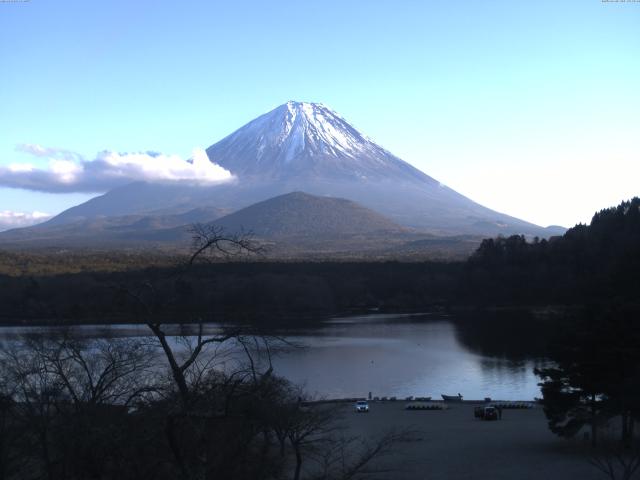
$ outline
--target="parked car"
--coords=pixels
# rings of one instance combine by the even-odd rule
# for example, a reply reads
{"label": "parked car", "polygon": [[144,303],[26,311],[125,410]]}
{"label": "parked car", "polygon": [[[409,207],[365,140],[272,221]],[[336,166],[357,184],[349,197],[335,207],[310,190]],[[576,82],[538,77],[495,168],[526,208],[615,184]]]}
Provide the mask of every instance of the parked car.
{"label": "parked car", "polygon": [[358,413],[368,413],[369,411],[369,406],[367,401],[357,401],[355,404],[355,411]]}
{"label": "parked car", "polygon": [[497,420],[498,418],[498,413],[496,408],[494,407],[486,407],[484,408],[483,419],[486,420]]}
{"label": "parked car", "polygon": [[493,406],[484,407],[480,406],[474,407],[474,417],[486,420],[498,420],[498,414],[497,409]]}

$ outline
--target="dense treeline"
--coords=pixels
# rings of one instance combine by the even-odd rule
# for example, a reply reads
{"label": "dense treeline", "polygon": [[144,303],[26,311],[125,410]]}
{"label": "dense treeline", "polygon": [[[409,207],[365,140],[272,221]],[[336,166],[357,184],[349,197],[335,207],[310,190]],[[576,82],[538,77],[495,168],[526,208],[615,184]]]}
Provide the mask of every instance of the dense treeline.
{"label": "dense treeline", "polygon": [[[149,282],[174,300],[164,312],[170,317],[185,312],[209,319],[222,316],[237,320],[284,316],[307,317],[370,309],[415,310],[437,306],[482,305],[581,305],[585,299],[610,298],[634,299],[640,285],[640,278],[636,273],[640,268],[640,199],[635,199],[597,213],[589,226],[579,225],[567,231],[563,237],[529,241],[521,236],[485,240],[468,262],[271,262],[250,260],[195,265],[187,271],[183,269],[188,257],[166,257],[158,264],[153,257],[100,255],[81,256],[79,261],[85,271],[55,275],[0,275],[0,315],[3,321],[136,321],[135,307],[118,293],[122,287],[131,288]],[[11,257],[11,267],[28,269],[32,261],[45,272],[44,258],[5,254],[1,261]],[[64,254],[53,256],[52,266],[64,264]],[[87,265],[100,265],[96,272]],[[73,263],[75,256],[71,253],[68,261]]]}
{"label": "dense treeline", "polygon": [[589,303],[566,318],[555,328],[559,331],[551,336],[552,341],[547,349],[547,355],[554,361],[553,365],[535,371],[542,380],[543,403],[551,431],[561,436],[574,437],[583,427],[589,426],[592,443],[597,444],[599,432],[614,421],[620,427],[615,429],[625,447],[631,447],[634,440],[635,423],[640,420],[640,323],[640,310],[634,305],[616,301]]}
{"label": "dense treeline", "polygon": [[521,236],[484,240],[479,248],[467,263],[465,278],[466,296],[492,303],[538,304],[542,302],[561,304],[582,304],[585,300],[621,298],[619,299],[636,300],[640,285],[640,278],[637,274],[640,269],[640,198],[635,198],[616,207],[603,210],[595,214],[590,225],[579,225],[568,230],[564,236],[528,242]]}
{"label": "dense treeline", "polygon": [[116,250],[93,251],[79,249],[59,248],[40,249],[35,251],[18,251],[0,250],[0,275],[17,276],[41,276],[70,274],[88,272],[118,272],[144,269],[152,265],[158,267],[170,267],[182,264],[188,259],[188,252],[155,250],[151,248],[143,250]]}
{"label": "dense treeline", "polygon": [[122,293],[123,288],[135,290],[150,282],[170,300],[162,313],[169,319],[177,322],[197,318],[209,321],[227,319],[237,321],[273,320],[277,318],[292,318],[301,319],[331,314],[376,308],[394,311],[413,310],[442,304],[454,296],[460,264],[440,263],[402,263],[398,262],[358,263],[324,262],[306,263],[226,262],[222,263],[194,265],[186,271],[181,267],[150,268],[123,272],[90,272],[52,276],[0,276],[0,314],[4,322],[82,322],[139,321],[137,304]]}
{"label": "dense treeline", "polygon": [[[1,259],[11,258],[10,266],[28,271],[32,263],[48,274],[0,276],[0,322],[84,322],[137,321],[137,306],[118,292],[150,282],[172,300],[163,313],[177,322],[187,317],[215,320],[251,321],[280,318],[304,318],[371,309],[402,311],[452,306],[508,306],[581,305],[586,300],[621,298],[632,302],[640,285],[640,225],[639,198],[598,213],[589,226],[579,224],[561,237],[529,241],[521,236],[485,240],[468,262],[275,262],[249,260],[195,265],[186,272],[184,267],[188,257],[165,257],[159,264],[151,257],[105,255],[69,256],[70,265],[77,259],[83,271],[52,275],[44,257],[7,254]],[[56,254],[51,262],[54,270],[65,263],[63,254]]]}

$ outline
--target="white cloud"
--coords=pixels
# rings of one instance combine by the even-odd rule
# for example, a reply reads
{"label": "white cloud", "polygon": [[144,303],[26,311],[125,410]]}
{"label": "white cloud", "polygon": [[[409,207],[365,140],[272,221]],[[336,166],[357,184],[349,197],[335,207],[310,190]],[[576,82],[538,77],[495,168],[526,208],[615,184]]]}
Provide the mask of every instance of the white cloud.
{"label": "white cloud", "polygon": [[81,165],[75,162],[67,160],[51,160],[49,167],[51,173],[58,178],[60,182],[67,184],[71,184],[77,181],[83,171],[83,169]]}
{"label": "white cloud", "polygon": [[58,158],[70,160],[82,160],[82,156],[75,152],[69,150],[58,148],[46,147],[36,144],[18,144],[15,150],[22,152],[38,157],[51,158]]}
{"label": "white cloud", "polygon": [[110,151],[99,152],[93,160],[87,160],[76,153],[66,150],[44,147],[32,144],[21,144],[17,149],[35,156],[49,158],[48,168],[37,168],[27,163],[14,163],[4,167],[0,165],[0,186],[56,193],[69,192],[104,192],[118,186],[136,181],[144,181],[154,183],[165,183],[178,182],[202,185],[212,185],[231,181],[235,178],[229,171],[210,161],[205,151],[201,149],[194,149],[192,159],[184,159],[176,155],[166,155],[154,152],[132,153],[121,153]]}
{"label": "white cloud", "polygon": [[8,165],[8,170],[12,172],[29,172],[35,169],[35,168],[32,164],[24,163],[13,163]]}
{"label": "white cloud", "polygon": [[18,212],[6,210],[4,211],[0,211],[0,231],[8,230],[12,228],[25,227],[40,223],[52,217],[52,215],[42,212],[37,211],[31,212]]}

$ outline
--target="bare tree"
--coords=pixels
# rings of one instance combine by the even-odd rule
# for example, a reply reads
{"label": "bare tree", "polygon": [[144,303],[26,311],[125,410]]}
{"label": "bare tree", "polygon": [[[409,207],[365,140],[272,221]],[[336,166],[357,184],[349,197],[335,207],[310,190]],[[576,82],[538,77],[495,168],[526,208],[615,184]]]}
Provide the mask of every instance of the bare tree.
{"label": "bare tree", "polygon": [[292,480],[308,479],[313,480],[349,480],[377,473],[382,473],[390,471],[374,463],[393,452],[399,443],[418,440],[418,432],[410,430],[390,430],[377,439],[365,440],[358,436],[346,436],[341,423],[345,406],[337,403],[316,402],[308,398],[300,388],[290,384],[284,380],[280,387],[281,398],[272,406],[271,426],[280,444],[280,455],[283,459],[288,456],[293,458]]}
{"label": "bare tree", "polygon": [[66,331],[61,335],[40,335],[4,343],[0,349],[0,367],[5,385],[9,385],[6,398],[11,413],[9,419],[13,434],[13,447],[21,461],[21,473],[14,473],[17,478],[23,478],[27,471],[36,478],[40,476],[52,480],[60,478],[90,478],[103,473],[113,454],[114,446],[118,445],[120,428],[126,421],[128,410],[135,400],[154,391],[152,366],[153,359],[146,341],[126,339],[81,339],[74,337],[71,331]]}
{"label": "bare tree", "polygon": [[372,475],[387,474],[397,471],[397,467],[391,468],[387,465],[379,465],[381,459],[395,452],[400,443],[419,441],[419,432],[411,430],[390,430],[377,439],[365,440],[360,437],[350,437],[340,436],[327,442],[328,448],[315,460],[320,468],[318,474],[308,477],[312,480],[349,480],[366,478]]}
{"label": "bare tree", "polygon": [[[229,459],[245,453],[237,451],[228,451],[226,458],[221,458],[218,452],[214,452],[214,445],[219,445],[220,439],[216,438],[216,434],[224,431],[231,415],[231,406],[243,399],[244,404],[258,403],[272,371],[271,360],[270,339],[250,334],[242,326],[220,327],[210,331],[205,326],[202,318],[180,319],[179,324],[187,323],[193,327],[181,336],[172,336],[163,311],[174,299],[162,295],[151,282],[145,282],[136,292],[126,288],[121,289],[142,307],[146,324],[156,339],[168,364],[170,375],[181,405],[179,410],[169,409],[166,415],[165,435],[183,479],[203,478],[211,468],[225,469]],[[174,279],[178,282],[197,262],[220,257],[228,258],[260,253],[262,249],[253,243],[249,233],[227,234],[221,227],[197,224],[192,227],[193,241],[193,252],[184,268],[178,271]],[[230,352],[245,354],[242,362],[229,360]],[[245,441],[250,441],[255,435],[252,427],[245,431]],[[230,372],[224,365],[225,359],[234,365]],[[262,428],[266,440],[266,429]],[[233,443],[227,441],[225,447]],[[266,363],[257,360],[267,359]]]}
{"label": "bare tree", "polygon": [[612,480],[630,480],[637,477],[638,470],[640,469],[640,445],[636,444],[630,445],[625,445],[606,438],[597,451],[592,453],[589,459],[589,463],[608,478]]}
{"label": "bare tree", "polygon": [[[122,289],[141,306],[145,322],[156,339],[165,358],[178,402],[168,401],[165,417],[165,437],[180,476],[188,480],[206,478],[278,478],[290,458],[294,459],[292,470],[294,480],[303,479],[303,464],[309,464],[308,474],[315,475],[321,472],[324,479],[351,479],[364,472],[374,459],[385,455],[403,436],[390,434],[373,443],[337,437],[337,407],[326,405],[304,406],[302,391],[274,375],[271,360],[274,342],[285,342],[281,338],[263,335],[241,326],[208,328],[200,317],[177,323],[190,325],[177,336],[163,314],[172,299],[161,294],[152,282],[146,282],[135,291]],[[184,268],[174,278],[178,280],[199,262],[209,259],[259,253],[261,249],[255,246],[247,234],[227,235],[220,227],[197,225],[193,227],[193,252]],[[270,448],[274,435],[279,445],[279,455],[272,455]],[[357,451],[357,456],[346,452]]]}
{"label": "bare tree", "polygon": [[203,323],[197,324],[197,332],[193,343],[188,339],[190,350],[186,358],[181,359],[179,355],[170,344],[167,338],[167,334],[161,323],[148,323],[147,325],[158,340],[168,362],[173,379],[179,392],[184,410],[188,412],[191,402],[191,390],[188,378],[191,373],[190,368],[198,366],[197,361],[207,346],[215,344],[223,344],[232,339],[237,338],[240,334],[240,329],[232,329],[226,330],[219,334],[207,336],[203,334]]}
{"label": "bare tree", "polygon": [[253,241],[253,235],[251,231],[246,232],[242,230],[238,233],[232,234],[225,232],[223,227],[217,226],[214,224],[198,224],[192,226],[191,230],[192,236],[192,253],[189,260],[188,265],[192,265],[198,260],[221,256],[224,258],[234,257],[245,254],[260,254],[264,252],[264,248]]}
{"label": "bare tree", "polygon": [[[180,395],[184,410],[188,410],[190,402],[190,389],[188,379],[191,373],[190,369],[195,366],[199,358],[209,346],[220,345],[233,339],[238,339],[243,333],[245,329],[238,327],[224,328],[212,335],[205,335],[202,319],[194,319],[198,330],[189,338],[183,336],[189,347],[189,354],[181,359],[174,347],[169,341],[165,325],[166,321],[161,314],[163,310],[173,299],[164,297],[151,282],[144,282],[136,292],[121,285],[120,290],[133,299],[142,307],[145,317],[145,322],[159,343],[170,368],[171,374]],[[195,224],[191,230],[193,237],[193,251],[186,265],[186,270],[179,272],[176,280],[198,261],[222,255],[227,258],[248,254],[259,254],[263,249],[253,243],[250,233],[229,234],[225,233],[223,228],[210,224]]]}
{"label": "bare tree", "polygon": [[288,425],[286,434],[295,456],[295,469],[293,479],[298,480],[300,479],[305,450],[312,454],[317,454],[318,450],[326,446],[330,440],[329,435],[336,428],[334,422],[336,415],[337,409],[323,405],[305,409],[299,408],[290,412]]}
{"label": "bare tree", "polygon": [[146,341],[134,339],[81,339],[74,335],[69,329],[57,337],[45,339],[41,337],[28,339],[22,347],[35,353],[43,362],[44,372],[57,380],[63,393],[72,401],[77,408],[101,404],[121,405],[128,406],[140,396],[155,391],[154,372],[154,350]]}
{"label": "bare tree", "polygon": [[62,382],[48,372],[48,367],[42,357],[32,350],[25,348],[25,342],[12,342],[3,343],[0,353],[0,366],[4,376],[11,387],[11,396],[15,404],[13,419],[17,424],[25,443],[21,447],[21,451],[24,461],[23,468],[30,466],[37,471],[43,471],[44,477],[53,480],[55,476],[55,466],[59,459],[52,446],[52,436],[55,420],[59,412],[59,404],[63,387]]}
{"label": "bare tree", "polygon": [[20,471],[23,465],[24,460],[17,445],[23,441],[22,432],[16,420],[17,409],[17,405],[14,399],[14,394],[16,386],[8,375],[9,373],[5,366],[4,362],[0,358],[0,480],[4,480],[12,478]]}

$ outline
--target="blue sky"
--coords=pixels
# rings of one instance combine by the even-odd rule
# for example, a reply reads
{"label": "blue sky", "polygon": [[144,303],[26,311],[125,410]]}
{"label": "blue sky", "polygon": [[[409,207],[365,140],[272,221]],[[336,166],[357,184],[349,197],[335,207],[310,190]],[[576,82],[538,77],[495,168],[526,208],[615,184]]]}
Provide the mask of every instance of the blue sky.
{"label": "blue sky", "polygon": [[[0,167],[25,163],[46,169],[51,157],[29,155],[23,144],[63,149],[93,160],[102,151],[130,152],[153,151],[187,158],[195,148],[207,147],[250,120],[289,100],[324,102],[387,149],[446,184],[486,206],[543,225],[588,222],[593,212],[640,193],[640,3],[617,3],[598,0],[560,1],[364,1],[280,2],[244,1],[224,2],[32,0],[24,3],[0,3]],[[54,214],[95,194],[83,193],[45,193],[13,188],[0,188],[0,212],[43,212]]]}

